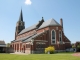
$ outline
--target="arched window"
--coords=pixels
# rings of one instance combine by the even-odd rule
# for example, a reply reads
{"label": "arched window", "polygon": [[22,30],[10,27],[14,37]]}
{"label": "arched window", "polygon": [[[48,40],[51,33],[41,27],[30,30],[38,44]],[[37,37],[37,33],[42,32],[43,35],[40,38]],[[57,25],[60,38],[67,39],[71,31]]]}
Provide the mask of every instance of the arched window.
{"label": "arched window", "polygon": [[53,45],[56,41],[56,34],[55,30],[52,30],[51,33],[51,42]]}
{"label": "arched window", "polygon": [[59,40],[61,44],[62,41],[62,31],[59,31]]}

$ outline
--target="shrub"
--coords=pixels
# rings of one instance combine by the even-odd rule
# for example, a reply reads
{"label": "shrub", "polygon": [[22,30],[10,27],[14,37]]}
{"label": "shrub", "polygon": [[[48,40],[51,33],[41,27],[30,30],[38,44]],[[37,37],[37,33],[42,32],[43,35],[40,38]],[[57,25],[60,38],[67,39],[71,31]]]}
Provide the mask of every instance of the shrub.
{"label": "shrub", "polygon": [[46,48],[45,49],[45,53],[48,53],[53,54],[55,50],[54,46],[50,46]]}

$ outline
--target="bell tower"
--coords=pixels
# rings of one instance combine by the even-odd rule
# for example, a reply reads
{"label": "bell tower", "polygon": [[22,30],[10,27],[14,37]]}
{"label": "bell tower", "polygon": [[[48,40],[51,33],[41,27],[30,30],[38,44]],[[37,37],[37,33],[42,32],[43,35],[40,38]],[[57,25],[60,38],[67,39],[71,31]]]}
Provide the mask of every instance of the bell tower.
{"label": "bell tower", "polygon": [[23,21],[23,17],[22,10],[21,8],[20,16],[18,21],[16,25],[15,35],[15,39],[16,41],[16,37],[24,28],[25,30],[25,22]]}

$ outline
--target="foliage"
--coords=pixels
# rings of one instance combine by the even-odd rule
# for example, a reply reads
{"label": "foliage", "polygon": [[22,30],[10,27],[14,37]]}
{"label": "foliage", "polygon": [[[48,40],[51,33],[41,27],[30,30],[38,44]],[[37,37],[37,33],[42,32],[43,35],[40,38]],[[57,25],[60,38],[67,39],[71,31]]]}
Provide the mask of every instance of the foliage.
{"label": "foliage", "polygon": [[45,49],[45,53],[50,53],[50,54],[54,53],[55,49],[54,46],[50,46],[46,48]]}
{"label": "foliage", "polygon": [[9,47],[10,47],[10,43],[7,43],[6,46]]}
{"label": "foliage", "polygon": [[73,43],[72,48],[75,48],[75,45]]}

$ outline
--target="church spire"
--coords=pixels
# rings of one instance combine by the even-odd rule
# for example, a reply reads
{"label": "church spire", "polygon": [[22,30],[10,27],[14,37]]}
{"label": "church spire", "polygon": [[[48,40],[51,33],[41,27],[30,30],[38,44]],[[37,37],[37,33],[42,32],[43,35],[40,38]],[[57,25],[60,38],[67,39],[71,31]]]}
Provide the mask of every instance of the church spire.
{"label": "church spire", "polygon": [[19,20],[19,21],[23,21],[23,19],[22,8],[21,10]]}
{"label": "church spire", "polygon": [[25,29],[25,22],[23,20],[22,10],[21,8],[21,12],[19,18],[19,19],[16,25],[15,37],[16,40],[16,36],[24,29]]}

